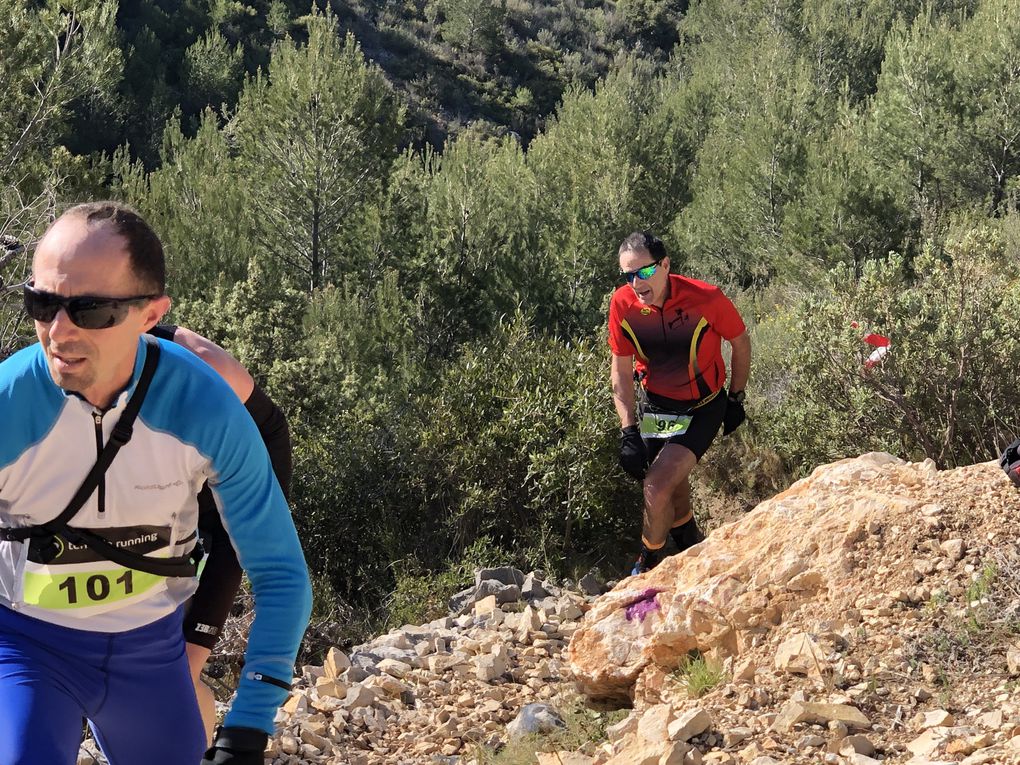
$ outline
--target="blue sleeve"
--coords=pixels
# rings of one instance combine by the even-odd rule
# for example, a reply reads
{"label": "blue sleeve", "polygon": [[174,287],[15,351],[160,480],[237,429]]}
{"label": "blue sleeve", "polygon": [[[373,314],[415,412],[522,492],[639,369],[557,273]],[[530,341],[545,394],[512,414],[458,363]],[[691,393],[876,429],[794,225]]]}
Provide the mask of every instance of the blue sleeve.
{"label": "blue sleeve", "polygon": [[208,481],[238,558],[251,583],[255,604],[255,617],[248,640],[244,667],[235,700],[223,724],[273,731],[276,710],[288,695],[285,689],[253,678],[258,673],[289,683],[292,679],[295,658],[311,612],[311,590],[308,571],[290,512],[257,427],[235,394],[215,372],[187,351],[167,342],[159,341],[165,358],[156,374],[175,396],[148,396],[139,417],[156,420],[194,446],[211,461],[212,471]]}
{"label": "blue sleeve", "polygon": [[229,432],[224,433],[223,448],[212,460],[217,474],[209,483],[240,562],[250,581],[255,601],[255,618],[249,635],[244,666],[236,698],[224,721],[225,725],[257,728],[272,733],[275,711],[288,695],[285,689],[253,678],[259,673],[289,683],[293,675],[295,657],[311,612],[311,591],[307,569],[290,511],[257,428],[240,403],[235,401],[240,416],[231,417]]}
{"label": "blue sleeve", "polygon": [[[3,424],[3,436],[0,440],[0,470],[14,462],[24,451],[44,438],[56,422],[63,407],[66,403],[66,398],[50,380],[45,358],[39,345],[34,344],[9,357],[0,364],[0,420]],[[36,384],[41,379],[45,384]]]}

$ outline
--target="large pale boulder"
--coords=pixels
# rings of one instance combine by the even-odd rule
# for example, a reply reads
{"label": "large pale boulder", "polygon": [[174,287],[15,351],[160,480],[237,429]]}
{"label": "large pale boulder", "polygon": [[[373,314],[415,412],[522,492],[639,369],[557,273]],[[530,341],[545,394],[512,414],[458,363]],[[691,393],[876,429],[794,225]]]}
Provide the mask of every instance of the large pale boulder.
{"label": "large pale boulder", "polygon": [[[567,655],[570,668],[584,693],[597,698],[633,699],[636,679],[652,665],[673,670],[692,649],[722,658],[739,655],[754,637],[782,623],[786,614],[833,596],[833,588],[844,590],[848,572],[855,568],[850,556],[869,535],[887,525],[917,526],[923,503],[913,497],[916,486],[939,475],[931,461],[912,465],[885,453],[873,453],[824,466],[740,519],[714,530],[706,542],[667,559],[649,573],[627,578],[595,602],[571,640]],[[801,656],[815,673],[822,653],[800,641]],[[904,571],[902,581],[889,582],[906,588],[914,583]]]}

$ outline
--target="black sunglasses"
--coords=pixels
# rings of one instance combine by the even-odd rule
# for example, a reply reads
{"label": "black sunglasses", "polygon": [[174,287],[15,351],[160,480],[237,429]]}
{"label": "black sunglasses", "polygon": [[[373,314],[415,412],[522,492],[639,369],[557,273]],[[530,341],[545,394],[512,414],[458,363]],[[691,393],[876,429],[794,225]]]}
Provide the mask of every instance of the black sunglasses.
{"label": "black sunglasses", "polygon": [[156,294],[117,298],[90,296],[65,297],[35,289],[30,283],[23,286],[25,311],[32,319],[45,323],[52,322],[61,308],[65,310],[72,323],[83,329],[104,329],[118,325],[125,319],[131,306],[160,296]]}

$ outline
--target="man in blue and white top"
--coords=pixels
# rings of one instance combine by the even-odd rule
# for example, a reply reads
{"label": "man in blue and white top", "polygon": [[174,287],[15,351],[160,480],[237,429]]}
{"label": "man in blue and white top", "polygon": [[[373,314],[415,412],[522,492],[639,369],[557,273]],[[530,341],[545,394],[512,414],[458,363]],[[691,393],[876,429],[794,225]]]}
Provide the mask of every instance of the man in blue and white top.
{"label": "man in blue and white top", "polygon": [[[130,436],[63,534],[51,535],[44,546],[16,534],[55,520],[67,506],[96,462],[135,389],[151,349],[141,337],[169,310],[162,245],[139,214],[119,203],[103,202],[75,206],[51,226],[36,248],[31,280],[24,288],[26,310],[34,321],[39,342],[0,363],[0,678],[0,761],[6,765],[74,765],[81,735],[81,718],[86,718],[111,765],[259,765],[278,705],[286,698],[298,646],[309,617],[311,596],[306,566],[288,507],[255,424],[225,381],[194,354],[160,339],[158,362]],[[76,540],[92,535],[123,551],[153,559],[180,559],[195,548],[199,489],[207,482],[251,587],[257,605],[237,694],[212,748],[203,755],[206,740],[184,649],[181,611],[198,584],[193,576],[161,576],[115,562]]]}

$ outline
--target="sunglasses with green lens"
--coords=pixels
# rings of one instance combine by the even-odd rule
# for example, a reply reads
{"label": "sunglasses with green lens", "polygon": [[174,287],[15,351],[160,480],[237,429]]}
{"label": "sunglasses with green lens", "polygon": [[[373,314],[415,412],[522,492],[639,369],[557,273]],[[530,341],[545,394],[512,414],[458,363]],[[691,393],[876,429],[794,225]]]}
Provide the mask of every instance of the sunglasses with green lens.
{"label": "sunglasses with green lens", "polygon": [[660,258],[652,263],[643,267],[637,269],[633,271],[621,271],[620,275],[625,278],[628,284],[632,284],[636,278],[646,280],[655,274],[662,259]]}

